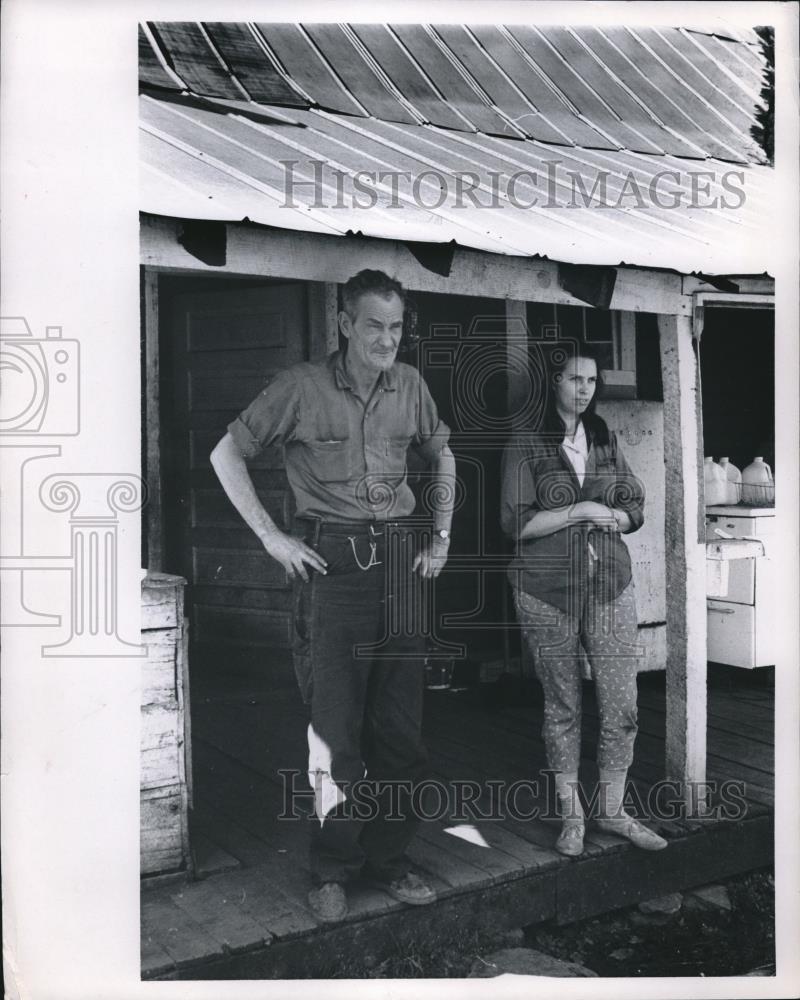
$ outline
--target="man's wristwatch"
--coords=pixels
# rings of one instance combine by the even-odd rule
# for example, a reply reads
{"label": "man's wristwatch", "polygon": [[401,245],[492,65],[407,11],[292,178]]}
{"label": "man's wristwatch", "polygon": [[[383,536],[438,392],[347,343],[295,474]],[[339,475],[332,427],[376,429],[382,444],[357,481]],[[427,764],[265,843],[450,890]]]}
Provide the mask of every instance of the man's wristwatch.
{"label": "man's wristwatch", "polygon": [[441,529],[434,530],[433,537],[433,541],[445,545],[449,545],[450,539],[450,534],[449,530],[443,528]]}

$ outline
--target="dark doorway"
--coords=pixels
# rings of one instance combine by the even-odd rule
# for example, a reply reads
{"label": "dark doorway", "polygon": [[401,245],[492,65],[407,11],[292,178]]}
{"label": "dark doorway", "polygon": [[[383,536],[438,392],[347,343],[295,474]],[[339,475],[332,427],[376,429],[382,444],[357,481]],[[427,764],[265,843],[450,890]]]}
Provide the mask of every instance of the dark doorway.
{"label": "dark doorway", "polygon": [[[295,683],[290,659],[291,591],[281,567],[265,557],[259,543],[225,495],[211,467],[208,456],[230,422],[256,396],[275,372],[308,357],[308,296],[306,283],[161,276],[159,286],[161,358],[160,389],[165,571],[187,578],[186,607],[190,628],[192,674],[198,680],[209,671],[232,673],[253,668],[268,687]],[[248,465],[261,502],[279,525],[288,524],[290,498],[280,449],[268,449]]]}
{"label": "dark doorway", "polygon": [[774,342],[774,314],[772,309],[707,307],[700,349],[704,454],[716,458],[726,456],[741,470],[760,455],[774,469],[775,450],[774,441],[774,391],[775,369]]}
{"label": "dark doorway", "polygon": [[419,366],[443,419],[451,429],[451,446],[456,459],[459,483],[452,529],[451,555],[464,561],[444,572],[437,582],[436,613],[451,623],[439,629],[439,638],[466,646],[467,662],[474,667],[480,662],[506,660],[509,655],[509,624],[515,622],[503,565],[499,564],[507,548],[499,523],[502,446],[509,432],[506,321],[505,301],[494,299],[414,293],[411,306],[416,310],[416,345],[402,359]]}

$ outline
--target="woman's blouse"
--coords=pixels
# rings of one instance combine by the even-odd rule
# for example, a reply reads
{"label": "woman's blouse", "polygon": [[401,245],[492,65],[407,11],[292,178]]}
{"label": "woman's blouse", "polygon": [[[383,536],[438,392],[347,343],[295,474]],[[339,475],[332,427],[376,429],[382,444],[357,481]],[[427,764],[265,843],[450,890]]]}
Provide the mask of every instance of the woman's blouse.
{"label": "woman's blouse", "polygon": [[583,422],[579,420],[577,429],[573,439],[565,436],[562,442],[562,446],[568,459],[574,470],[581,487],[584,483],[589,446]]}
{"label": "woman's blouse", "polygon": [[512,585],[567,612],[579,613],[588,595],[603,604],[616,598],[631,581],[631,564],[629,552],[619,533],[588,522],[577,522],[546,536],[519,540],[519,533],[537,511],[569,506],[588,499],[627,512],[633,532],[643,524],[644,491],[642,483],[631,470],[612,431],[607,444],[599,444],[587,430],[589,445],[584,478],[581,483],[563,447],[562,436],[538,432],[516,432],[504,452],[502,477],[501,522],[504,532],[516,540],[516,553],[507,571]]}

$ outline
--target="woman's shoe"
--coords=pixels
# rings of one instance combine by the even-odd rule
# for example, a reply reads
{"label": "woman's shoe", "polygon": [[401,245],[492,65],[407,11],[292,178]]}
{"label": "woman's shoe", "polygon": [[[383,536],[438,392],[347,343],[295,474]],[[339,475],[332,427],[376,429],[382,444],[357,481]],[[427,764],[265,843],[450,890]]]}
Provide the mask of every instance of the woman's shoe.
{"label": "woman's shoe", "polygon": [[633,817],[623,815],[622,817],[612,818],[597,818],[597,826],[605,832],[615,834],[630,840],[637,848],[653,851],[660,850],[666,847],[668,843],[665,839],[646,827]]}
{"label": "woman's shoe", "polygon": [[560,834],[555,843],[555,850],[566,856],[578,856],[583,853],[584,845],[585,826],[583,822],[563,822]]}

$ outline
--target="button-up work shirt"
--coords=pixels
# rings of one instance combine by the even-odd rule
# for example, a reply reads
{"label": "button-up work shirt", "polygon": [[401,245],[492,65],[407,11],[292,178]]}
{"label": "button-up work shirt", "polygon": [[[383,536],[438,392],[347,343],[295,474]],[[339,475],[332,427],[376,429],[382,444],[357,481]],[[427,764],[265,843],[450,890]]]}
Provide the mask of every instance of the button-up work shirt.
{"label": "button-up work shirt", "polygon": [[267,446],[283,446],[287,476],[295,498],[298,516],[320,517],[324,520],[384,520],[412,514],[415,504],[414,496],[407,483],[406,454],[410,446],[429,463],[435,462],[449,438],[449,428],[441,421],[426,385],[416,369],[399,361],[380,375],[370,400],[362,400],[348,377],[340,351],[321,361],[300,363],[276,375],[258,397],[227,428],[244,458],[252,458]]}
{"label": "button-up work shirt", "polygon": [[602,604],[615,599],[630,582],[632,573],[630,555],[620,534],[585,522],[577,522],[548,535],[519,540],[520,531],[538,511],[567,507],[586,499],[627,512],[633,532],[643,524],[644,488],[628,464],[613,432],[609,432],[608,444],[601,444],[587,436],[588,451],[583,478],[579,477],[564,443],[553,435],[519,432],[510,441],[504,453],[501,510],[502,529],[516,541],[516,554],[509,567],[509,578],[513,586],[570,613],[581,606],[591,584],[592,595]]}

